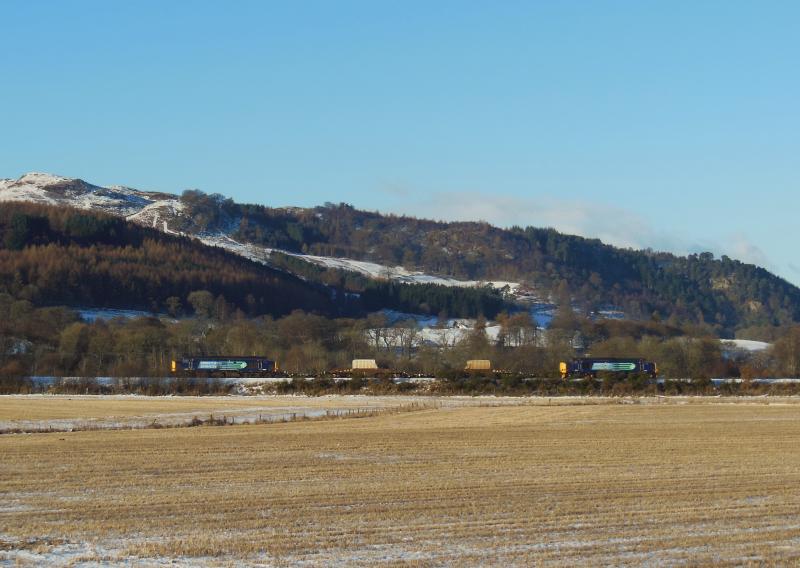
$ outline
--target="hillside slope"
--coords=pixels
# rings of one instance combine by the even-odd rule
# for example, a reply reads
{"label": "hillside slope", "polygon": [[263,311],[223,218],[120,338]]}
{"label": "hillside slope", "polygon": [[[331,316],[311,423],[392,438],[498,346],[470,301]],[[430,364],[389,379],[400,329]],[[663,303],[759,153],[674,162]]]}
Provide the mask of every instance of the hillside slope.
{"label": "hillside slope", "polygon": [[341,307],[332,301],[327,290],[287,274],[247,260],[223,250],[205,246],[193,239],[171,235],[141,227],[109,215],[41,204],[15,203],[0,207],[0,292],[41,305],[68,305],[142,309],[153,311],[191,311],[191,293],[204,293],[196,298],[202,305],[201,310],[221,315],[238,310],[250,315],[284,315],[296,308],[334,315]]}
{"label": "hillside slope", "polygon": [[[622,249],[603,244],[600,240],[561,234],[553,229],[525,228],[500,229],[484,223],[446,223],[360,211],[345,204],[302,210],[272,209],[244,204],[223,211],[229,216],[240,219],[231,236],[239,241],[318,255],[339,256],[447,275],[459,279],[478,281],[508,281],[522,283],[520,291],[531,290],[536,296],[562,305],[571,302],[579,311],[594,312],[613,307],[636,319],[672,319],[677,323],[707,323],[728,331],[746,326],[786,324],[800,320],[800,289],[764,269],[725,257],[716,260],[711,253],[682,257],[667,253]],[[188,201],[187,212],[198,207]]]}
{"label": "hillside slope", "polygon": [[597,240],[562,234],[554,230],[530,227],[502,229],[478,222],[447,223],[361,211],[343,203],[312,208],[272,208],[260,205],[238,204],[219,195],[207,195],[197,190],[184,192],[182,196],[138,191],[123,187],[100,188],[82,181],[43,174],[28,174],[16,180],[0,180],[0,201],[18,200],[46,202],[108,212],[161,231],[189,235],[247,257],[316,280],[361,292],[367,280],[431,281],[444,284],[469,286],[492,281],[520,298],[565,305],[586,313],[621,312],[630,318],[669,320],[674,323],[707,324],[724,333],[755,325],[779,325],[800,321],[800,289],[763,269],[728,258],[716,259],[709,253],[681,257],[667,253],[618,249]]}
{"label": "hillside slope", "polygon": [[[133,309],[175,313],[204,313],[224,320],[238,310],[247,316],[269,315],[277,317],[298,309],[330,316],[365,316],[367,312],[387,309],[430,314],[446,313],[458,317],[494,316],[508,306],[500,295],[488,289],[472,287],[449,287],[432,284],[416,285],[370,280],[360,282],[360,293],[347,293],[345,289],[296,276],[189,237],[159,231],[104,213],[48,204],[15,202],[0,207],[0,292],[41,305]],[[205,306],[200,309],[196,306],[198,299]]]}

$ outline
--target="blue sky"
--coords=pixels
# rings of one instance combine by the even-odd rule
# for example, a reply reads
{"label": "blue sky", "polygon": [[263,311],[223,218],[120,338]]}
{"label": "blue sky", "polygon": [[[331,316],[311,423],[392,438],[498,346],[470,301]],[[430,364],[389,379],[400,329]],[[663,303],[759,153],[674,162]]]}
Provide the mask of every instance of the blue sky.
{"label": "blue sky", "polygon": [[0,6],[0,177],[16,177],[27,171],[46,171],[102,183],[176,192],[192,187],[270,205],[307,205],[344,201],[359,207],[445,219],[483,219],[499,225],[545,225],[622,245],[685,252],[707,250],[760,264],[800,284],[800,261],[794,243],[800,202],[800,43],[797,39],[799,2],[678,1],[516,2],[344,2],[117,2],[6,0]]}

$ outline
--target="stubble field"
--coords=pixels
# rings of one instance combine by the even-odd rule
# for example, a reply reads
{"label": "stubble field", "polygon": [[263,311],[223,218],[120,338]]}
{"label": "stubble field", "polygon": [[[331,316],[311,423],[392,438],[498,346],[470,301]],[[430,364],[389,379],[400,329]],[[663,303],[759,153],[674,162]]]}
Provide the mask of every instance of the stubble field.
{"label": "stubble field", "polygon": [[242,563],[268,565],[532,565],[797,564],[800,555],[800,404],[788,399],[777,403],[621,404],[448,407],[362,418],[244,426],[0,435],[0,563],[94,565],[101,563],[224,565]]}

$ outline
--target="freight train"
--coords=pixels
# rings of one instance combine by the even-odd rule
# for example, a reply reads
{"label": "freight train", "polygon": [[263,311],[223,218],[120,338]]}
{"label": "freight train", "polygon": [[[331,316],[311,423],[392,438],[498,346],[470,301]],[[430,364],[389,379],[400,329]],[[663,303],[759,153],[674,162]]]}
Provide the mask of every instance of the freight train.
{"label": "freight train", "polygon": [[628,374],[643,374],[653,378],[657,377],[658,370],[656,363],[637,358],[577,358],[567,362],[560,362],[560,372],[562,378],[596,378],[599,372],[604,372]]}
{"label": "freight train", "polygon": [[279,370],[276,361],[260,357],[244,356],[209,356],[207,357],[191,357],[171,361],[171,370],[174,375],[181,376],[232,376],[236,377],[245,375],[254,376],[274,375]]}
{"label": "freight train", "polygon": [[[273,377],[278,375],[285,376],[279,369],[277,363],[273,360],[262,357],[244,356],[207,356],[205,357],[188,357],[171,361],[171,371],[173,375],[185,377],[241,377],[245,376],[258,377]],[[653,378],[657,377],[658,370],[656,363],[637,358],[577,358],[567,362],[561,362],[559,367],[561,378],[596,378],[600,372],[628,375],[642,374]],[[384,375],[407,375],[386,369],[378,369],[374,360],[354,360],[352,369],[333,371],[334,376],[338,375],[342,376],[351,375],[354,371],[367,372]],[[466,369],[471,372],[480,369],[491,370],[491,363],[487,360],[468,361]]]}

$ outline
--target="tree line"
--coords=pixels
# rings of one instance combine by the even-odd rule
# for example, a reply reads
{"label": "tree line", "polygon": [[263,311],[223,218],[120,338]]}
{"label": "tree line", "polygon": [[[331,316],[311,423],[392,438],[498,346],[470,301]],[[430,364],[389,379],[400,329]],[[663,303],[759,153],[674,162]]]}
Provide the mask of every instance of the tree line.
{"label": "tree line", "polygon": [[[499,314],[497,321],[499,328],[496,338],[487,335],[485,319],[478,319],[474,327],[436,344],[426,340],[414,320],[391,322],[381,312],[365,318],[330,318],[297,310],[280,318],[265,316],[248,318],[236,313],[220,320],[209,297],[196,297],[198,316],[179,320],[149,317],[89,322],[81,320],[73,310],[56,307],[35,307],[29,302],[0,293],[0,377],[44,376],[168,376],[170,361],[185,356],[218,355],[256,355],[274,358],[287,373],[323,375],[335,369],[347,369],[355,358],[375,358],[382,367],[411,374],[448,377],[461,376],[467,359],[490,359],[494,369],[541,378],[558,377],[558,363],[587,350],[576,349],[574,331],[556,328],[545,331],[538,328],[527,313]],[[758,354],[724,353],[717,338],[680,336],[663,324],[628,324],[624,322],[595,322],[586,339],[591,356],[636,356],[656,361],[663,377],[682,378],[800,376],[800,327],[788,327],[772,349]]]}

